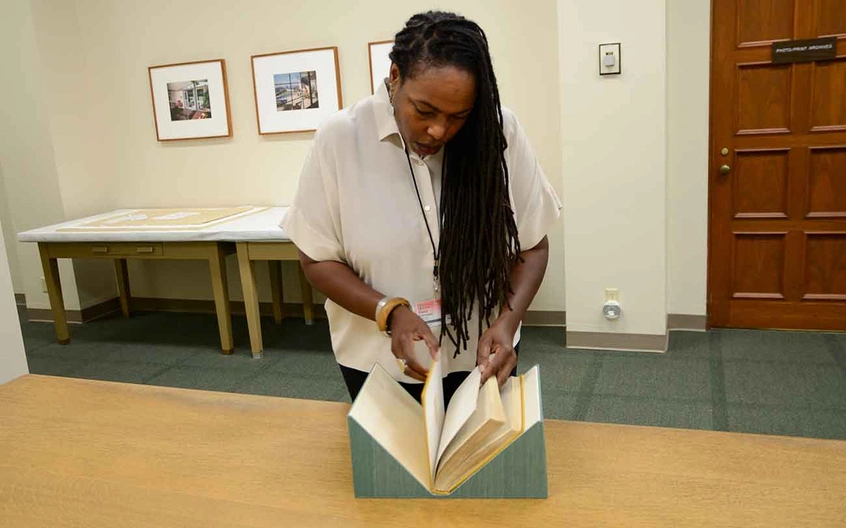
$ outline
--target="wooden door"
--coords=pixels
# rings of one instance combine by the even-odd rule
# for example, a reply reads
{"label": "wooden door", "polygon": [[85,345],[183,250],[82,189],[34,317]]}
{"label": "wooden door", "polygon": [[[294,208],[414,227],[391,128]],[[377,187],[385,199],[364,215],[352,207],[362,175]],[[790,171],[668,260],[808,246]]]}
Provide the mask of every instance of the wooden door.
{"label": "wooden door", "polygon": [[[712,39],[708,319],[711,327],[822,329],[846,330],[846,0],[713,0]],[[837,35],[837,60],[776,65],[771,60],[773,42],[813,38]]]}

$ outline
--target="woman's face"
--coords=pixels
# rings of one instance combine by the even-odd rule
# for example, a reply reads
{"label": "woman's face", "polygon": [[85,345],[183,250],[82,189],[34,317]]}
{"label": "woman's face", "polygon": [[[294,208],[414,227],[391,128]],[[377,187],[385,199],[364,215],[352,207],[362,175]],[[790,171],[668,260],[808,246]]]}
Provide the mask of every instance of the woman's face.
{"label": "woman's face", "polygon": [[393,63],[389,79],[398,127],[408,147],[422,157],[436,154],[463,126],[473,108],[476,94],[475,78],[469,72],[452,66],[438,67],[430,67],[418,70],[413,77],[400,80],[399,68]]}

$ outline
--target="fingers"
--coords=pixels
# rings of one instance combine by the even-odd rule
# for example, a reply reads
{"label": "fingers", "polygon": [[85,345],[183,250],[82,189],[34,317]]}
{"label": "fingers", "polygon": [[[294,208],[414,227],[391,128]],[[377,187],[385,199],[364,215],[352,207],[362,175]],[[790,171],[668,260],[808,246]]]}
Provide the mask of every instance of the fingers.
{"label": "fingers", "polygon": [[492,376],[497,375],[502,358],[504,355],[500,353],[497,346],[493,344],[492,351],[488,357],[488,361],[484,368],[480,367],[481,377],[481,384],[483,384]]}
{"label": "fingers", "polygon": [[404,336],[397,336],[392,344],[392,352],[397,358],[405,362],[404,374],[418,381],[425,381],[428,373],[427,369],[421,365],[414,355],[414,340],[411,335],[407,334]]}
{"label": "fingers", "polygon": [[477,364],[482,374],[482,382],[486,381],[487,378],[486,373],[492,350],[492,339],[486,334],[481,337],[479,341],[477,351]]}
{"label": "fingers", "polygon": [[501,346],[494,345],[494,351],[489,357],[489,362],[486,368],[482,371],[481,382],[483,385],[491,376],[495,376],[500,387],[504,385],[517,363],[517,358],[513,348],[509,348],[506,352]]}
{"label": "fingers", "polygon": [[428,325],[425,325],[425,330],[419,335],[426,343],[429,349],[431,357],[434,359],[436,358],[440,347],[438,340],[436,339]]}
{"label": "fingers", "polygon": [[502,388],[507,381],[517,364],[517,359],[516,355],[512,350],[511,357],[507,360],[506,360],[499,370],[497,374],[497,380],[500,388]]}
{"label": "fingers", "polygon": [[425,382],[427,377],[428,373],[422,365],[418,361],[414,359],[407,360],[407,365],[403,373],[408,376],[416,380],[420,381]]}

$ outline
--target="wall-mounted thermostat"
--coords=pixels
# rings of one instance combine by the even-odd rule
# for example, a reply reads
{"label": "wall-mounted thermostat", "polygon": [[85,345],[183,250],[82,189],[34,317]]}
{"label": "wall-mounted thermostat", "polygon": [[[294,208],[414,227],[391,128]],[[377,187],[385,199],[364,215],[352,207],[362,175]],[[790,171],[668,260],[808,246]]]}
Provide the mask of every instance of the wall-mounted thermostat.
{"label": "wall-mounted thermostat", "polygon": [[599,45],[599,59],[600,75],[617,75],[621,74],[621,43],[607,43]]}

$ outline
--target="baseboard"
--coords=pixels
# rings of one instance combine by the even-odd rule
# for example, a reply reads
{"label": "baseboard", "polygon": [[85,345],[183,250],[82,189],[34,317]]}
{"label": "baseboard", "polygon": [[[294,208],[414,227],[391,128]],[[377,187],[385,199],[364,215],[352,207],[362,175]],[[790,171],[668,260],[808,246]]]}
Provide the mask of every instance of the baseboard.
{"label": "baseboard", "polygon": [[611,333],[579,332],[566,332],[566,348],[611,351],[628,351],[662,353],[667,351],[669,334],[662,335],[629,334]]}
{"label": "baseboard", "polygon": [[702,331],[703,332],[707,330],[707,316],[703,315],[671,314],[668,314],[667,322],[668,330]]}
{"label": "baseboard", "polygon": [[[27,319],[31,322],[53,322],[54,320],[52,310],[46,309],[27,308]],[[78,310],[69,310],[65,310],[66,319],[68,324],[83,324],[82,311]]]}
{"label": "baseboard", "polygon": [[[215,305],[213,300],[197,300],[132,297],[131,302],[131,311],[154,311],[192,313],[215,313]],[[114,298],[82,310],[65,310],[68,324],[81,324],[121,311],[119,298]],[[528,311],[523,322],[524,326],[543,326],[566,327],[566,311]],[[29,321],[53,321],[51,309],[35,309],[31,308],[27,310]],[[301,303],[282,303],[283,317],[303,317],[303,308]],[[247,312],[243,301],[230,301],[230,309],[233,314],[243,315]],[[272,316],[273,312],[272,303],[264,302],[259,305],[261,315]],[[314,318],[326,319],[326,313],[322,304],[314,304]],[[25,297],[21,294],[16,294],[16,300],[25,306]]]}
{"label": "baseboard", "polygon": [[[215,304],[213,300],[162,299],[158,298],[137,298],[133,297],[131,303],[131,309],[141,311],[154,311],[196,313],[215,313]],[[282,313],[284,317],[303,317],[303,305],[299,303],[282,303]],[[230,313],[241,315],[246,313],[244,301],[230,301]],[[273,312],[272,303],[267,302],[259,304],[260,314],[272,316]],[[325,311],[322,305],[314,304],[314,318],[326,318]]]}
{"label": "baseboard", "polygon": [[523,321],[523,326],[549,326],[562,327],[566,326],[566,311],[530,311],[532,310],[526,312]]}
{"label": "baseboard", "polygon": [[[114,298],[80,310],[66,310],[66,319],[69,324],[80,324],[89,322],[111,314],[121,310],[119,298]],[[29,321],[46,321],[53,322],[53,317],[52,310],[48,309],[41,309],[27,308],[27,315]]]}
{"label": "baseboard", "polygon": [[83,323],[92,321],[111,314],[122,311],[119,298],[113,298],[84,309],[81,312]]}
{"label": "baseboard", "polygon": [[[666,352],[666,336],[605,333],[575,332],[567,332],[568,347],[573,348],[612,350],[631,350],[657,352]],[[157,298],[132,298],[131,304],[132,310],[198,313],[215,313],[214,300],[165,299]],[[82,310],[66,310],[66,316],[69,324],[82,324],[121,311],[119,298],[114,298]],[[667,319],[668,331],[707,331],[707,315],[668,314]],[[523,322],[523,326],[543,326],[566,327],[566,311],[533,311],[526,312]],[[53,321],[52,311],[48,309],[26,309],[30,321]],[[284,317],[300,317],[303,313],[302,304],[292,303],[283,303],[282,308]],[[246,313],[243,301],[230,301],[230,309],[232,313],[242,315]],[[269,316],[273,314],[272,303],[260,303],[260,314]],[[314,308],[314,315],[318,318],[326,318],[324,307],[318,303]],[[26,306],[26,298],[24,294],[15,294],[16,303],[21,306]]]}
{"label": "baseboard", "polygon": [[[215,305],[213,300],[164,299],[160,298],[132,298],[132,310],[194,313],[215,313]],[[566,320],[566,312],[528,311],[524,320],[524,326],[565,326]],[[282,312],[284,317],[302,317],[303,313],[302,303],[282,303]],[[230,301],[230,309],[232,313],[242,315],[246,313],[244,301]],[[273,313],[272,303],[264,302],[259,305],[260,313],[270,317]],[[323,319],[327,317],[322,304],[314,304],[314,317]]]}

